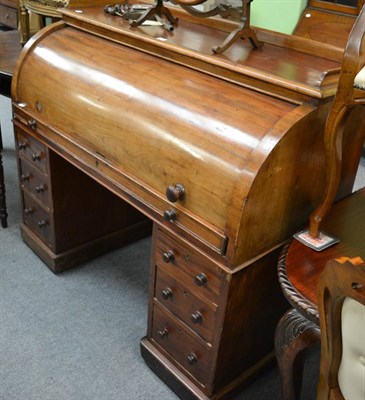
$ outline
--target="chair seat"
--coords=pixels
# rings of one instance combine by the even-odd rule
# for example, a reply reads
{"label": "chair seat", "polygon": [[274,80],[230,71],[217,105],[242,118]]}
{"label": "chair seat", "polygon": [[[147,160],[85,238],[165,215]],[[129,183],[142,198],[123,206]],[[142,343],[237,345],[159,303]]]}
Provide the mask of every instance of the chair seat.
{"label": "chair seat", "polygon": [[365,67],[363,67],[356,76],[354,80],[354,87],[360,89],[365,90]]}

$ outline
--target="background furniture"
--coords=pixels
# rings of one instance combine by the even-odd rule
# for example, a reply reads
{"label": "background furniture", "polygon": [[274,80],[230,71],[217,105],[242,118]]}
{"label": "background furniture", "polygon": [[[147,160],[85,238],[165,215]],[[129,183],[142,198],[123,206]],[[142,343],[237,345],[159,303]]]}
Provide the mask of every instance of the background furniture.
{"label": "background furniture", "polygon": [[[341,256],[338,252],[354,256],[358,255],[364,256],[364,206],[364,189],[351,195],[334,206],[327,217],[337,192],[339,182],[343,173],[341,166],[341,158],[343,154],[343,130],[352,107],[365,104],[364,48],[365,24],[365,11],[362,10],[352,30],[345,50],[337,92],[327,119],[324,135],[324,147],[326,159],[326,184],[323,189],[323,197],[317,209],[311,214],[310,223],[310,232],[313,237],[317,237],[320,224],[322,230],[332,236],[340,238],[340,243],[318,253],[306,246],[296,241],[290,242],[285,248],[278,264],[279,280],[285,295],[294,308],[286,313],[279,323],[275,337],[277,358],[282,381],[283,400],[298,398],[300,392],[303,352],[309,345],[319,340],[318,315],[316,304],[315,290],[318,278],[328,260]],[[359,253],[353,254],[358,249]]]}
{"label": "background furniture", "polygon": [[344,48],[347,42],[350,31],[356,18],[363,6],[365,0],[343,0],[339,1],[335,0],[309,0],[307,8],[303,12],[301,17],[293,32],[294,35],[308,38]]}
{"label": "background furniture", "polygon": [[320,319],[321,337],[321,350],[320,373],[317,400],[344,399],[348,400],[365,398],[365,376],[364,372],[365,338],[365,261],[358,257],[350,259],[342,257],[328,263],[319,281],[317,294]]}
{"label": "background furniture", "polygon": [[279,260],[278,269],[279,281],[284,294],[293,308],[287,312],[279,322],[275,337],[276,352],[282,384],[283,400],[299,399],[304,352],[307,348],[320,340],[319,320],[317,294],[317,284],[320,276],[329,260],[341,257],[344,253],[352,257],[360,256],[365,259],[365,187],[347,197],[334,205],[323,225],[323,229],[340,238],[339,243],[320,252],[315,251],[295,240],[288,243],[285,247]]}
{"label": "background furniture", "polygon": [[[12,76],[15,66],[16,61],[19,55],[21,48],[19,38],[19,31],[12,31],[0,32],[0,94],[7,97],[11,97],[11,86]],[[4,172],[2,162],[1,151],[3,147],[1,131],[1,122],[0,125],[0,216],[1,224],[3,228],[7,227],[7,217],[5,193]]]}
{"label": "background furniture", "polygon": [[0,24],[12,29],[18,29],[18,1],[16,0],[0,0]]}

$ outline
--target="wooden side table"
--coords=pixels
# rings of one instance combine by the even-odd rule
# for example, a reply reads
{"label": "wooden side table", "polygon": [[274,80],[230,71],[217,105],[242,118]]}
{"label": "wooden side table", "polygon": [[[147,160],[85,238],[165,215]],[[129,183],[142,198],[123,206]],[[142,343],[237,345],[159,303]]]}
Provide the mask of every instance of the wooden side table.
{"label": "wooden side table", "polygon": [[[14,31],[0,32],[0,95],[11,97],[11,81],[16,61],[21,50],[19,31],[15,30]],[[5,193],[4,174],[1,153],[3,147],[1,131],[1,123],[0,125],[0,216],[1,226],[6,229],[7,225],[7,217]]]}
{"label": "wooden side table", "polygon": [[283,400],[291,400],[298,399],[301,389],[304,355],[306,348],[320,341],[320,334],[316,292],[318,279],[329,260],[344,256],[352,258],[358,256],[365,259],[365,187],[335,204],[323,225],[323,231],[339,238],[341,242],[321,252],[317,252],[294,240],[288,243],[283,249],[278,266],[279,281],[284,294],[293,308],[286,313],[279,322],[276,330],[275,341],[276,354],[282,385]]}

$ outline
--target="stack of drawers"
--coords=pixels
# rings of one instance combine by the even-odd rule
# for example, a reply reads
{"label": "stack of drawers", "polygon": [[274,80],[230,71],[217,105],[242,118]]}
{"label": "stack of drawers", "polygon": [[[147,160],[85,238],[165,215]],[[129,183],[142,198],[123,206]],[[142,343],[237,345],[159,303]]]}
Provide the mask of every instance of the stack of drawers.
{"label": "stack of drawers", "polygon": [[53,250],[55,246],[53,233],[52,202],[52,193],[48,173],[48,149],[42,144],[31,136],[23,132],[17,131],[16,139],[18,151],[19,169],[20,184],[22,189],[23,209],[23,220],[25,224]]}
{"label": "stack of drawers", "polygon": [[155,274],[151,337],[165,356],[169,359],[184,373],[193,376],[203,387],[207,387],[212,378],[212,368],[216,354],[214,344],[217,339],[219,320],[219,308],[224,298],[222,294],[225,277],[225,272],[219,265],[186,242],[156,227],[154,231],[154,244],[152,261]]}

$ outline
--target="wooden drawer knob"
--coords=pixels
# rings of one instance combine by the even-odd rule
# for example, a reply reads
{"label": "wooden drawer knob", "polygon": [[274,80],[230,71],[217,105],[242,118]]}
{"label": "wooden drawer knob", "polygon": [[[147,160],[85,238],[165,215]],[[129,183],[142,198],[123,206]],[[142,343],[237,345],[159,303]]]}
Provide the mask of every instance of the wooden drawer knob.
{"label": "wooden drawer knob", "polygon": [[187,360],[190,365],[192,365],[196,363],[197,363],[198,359],[195,353],[191,353],[187,356]]}
{"label": "wooden drawer knob", "polygon": [[35,189],[37,193],[41,193],[45,191],[45,186],[43,185],[38,185],[40,186],[36,186]]}
{"label": "wooden drawer knob", "polygon": [[29,181],[30,179],[30,178],[29,174],[25,175],[26,174],[22,174],[20,178],[20,179],[22,182]]}
{"label": "wooden drawer knob", "polygon": [[38,221],[38,227],[40,228],[44,228],[46,225],[46,221],[44,220],[40,220],[42,221]]}
{"label": "wooden drawer knob", "polygon": [[168,299],[173,297],[173,293],[171,289],[169,288],[164,289],[161,293],[162,297],[164,300],[168,300]]}
{"label": "wooden drawer knob", "polygon": [[33,153],[32,156],[32,160],[35,161],[39,161],[41,159],[41,155],[37,153]]}
{"label": "wooden drawer knob", "polygon": [[19,141],[18,144],[18,150],[22,150],[26,149],[27,145],[25,142],[21,141]]}
{"label": "wooden drawer knob", "polygon": [[191,314],[191,321],[196,324],[202,322],[202,313],[201,315],[200,311],[195,311],[195,312]]}
{"label": "wooden drawer knob", "polygon": [[183,185],[181,184],[178,184],[174,185],[170,185],[166,190],[166,195],[169,201],[174,202],[175,202],[184,198],[185,193],[185,189]]}
{"label": "wooden drawer knob", "polygon": [[32,129],[36,129],[37,127],[37,122],[33,119],[31,120],[29,120],[28,123],[28,127]]}
{"label": "wooden drawer knob", "polygon": [[208,280],[206,275],[203,273],[202,273],[195,276],[194,281],[197,286],[202,286],[206,284]]}
{"label": "wooden drawer knob", "polygon": [[176,211],[173,209],[171,208],[165,211],[163,217],[164,215],[164,219],[168,221],[172,221],[176,219]]}
{"label": "wooden drawer knob", "polygon": [[158,331],[157,333],[161,340],[162,339],[166,339],[168,336],[168,331],[165,327],[164,329]]}
{"label": "wooden drawer knob", "polygon": [[163,261],[166,263],[170,263],[168,262],[174,261],[175,257],[173,251],[171,250],[166,251],[168,252],[163,253],[163,257],[162,255]]}

